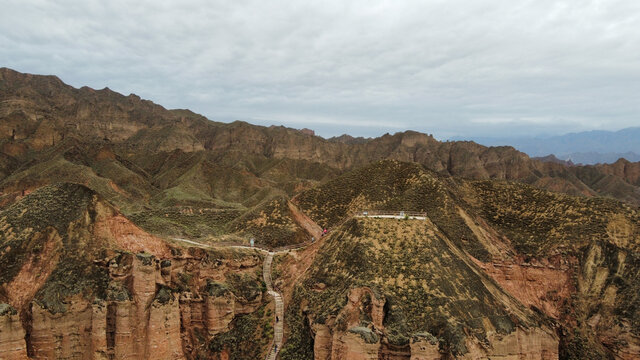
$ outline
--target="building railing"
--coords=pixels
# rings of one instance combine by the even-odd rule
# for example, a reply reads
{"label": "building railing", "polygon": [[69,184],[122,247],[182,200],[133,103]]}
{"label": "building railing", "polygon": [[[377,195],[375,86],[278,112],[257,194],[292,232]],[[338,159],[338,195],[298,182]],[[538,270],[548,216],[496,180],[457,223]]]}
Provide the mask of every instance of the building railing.
{"label": "building railing", "polygon": [[400,211],[376,210],[365,210],[354,213],[354,216],[361,217],[391,216],[398,217],[400,218],[407,217],[411,218],[414,217],[426,218],[428,213],[424,212]]}
{"label": "building railing", "polygon": [[187,239],[179,239],[183,241],[186,240],[188,244],[213,248],[238,247],[248,248],[252,248],[262,250],[269,252],[279,252],[289,250],[294,250],[306,247],[314,243],[316,239],[312,240],[308,240],[304,242],[300,243],[283,246],[272,248],[262,244],[254,244],[253,246],[247,242],[238,242],[228,241],[212,242],[204,243],[191,240]]}

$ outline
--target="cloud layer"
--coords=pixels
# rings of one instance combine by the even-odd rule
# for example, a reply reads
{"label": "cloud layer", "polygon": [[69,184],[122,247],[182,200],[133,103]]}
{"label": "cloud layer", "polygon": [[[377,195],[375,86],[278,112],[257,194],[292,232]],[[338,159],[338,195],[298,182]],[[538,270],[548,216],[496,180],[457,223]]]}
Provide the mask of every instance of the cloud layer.
{"label": "cloud layer", "polygon": [[634,0],[518,1],[485,0],[377,1],[191,1],[5,0],[0,17],[0,64],[20,71],[56,75],[75,86],[107,87],[127,94],[132,92],[168,107],[189,108],[218,121],[242,119],[258,123],[313,128],[322,135],[352,134],[369,136],[397,130],[412,129],[433,133],[438,137],[483,135],[505,136],[601,129],[616,129],[640,124],[640,29],[640,2]]}

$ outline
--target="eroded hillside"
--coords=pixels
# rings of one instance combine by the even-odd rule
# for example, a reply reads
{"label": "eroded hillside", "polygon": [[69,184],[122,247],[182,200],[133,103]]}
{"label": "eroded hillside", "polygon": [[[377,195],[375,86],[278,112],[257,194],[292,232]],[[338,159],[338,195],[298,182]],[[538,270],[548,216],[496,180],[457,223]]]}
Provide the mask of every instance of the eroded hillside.
{"label": "eroded hillside", "polygon": [[[134,95],[123,96],[109,90],[75,89],[56,78],[0,70],[0,354],[7,358],[256,359],[264,356],[273,333],[274,306],[265,296],[261,253],[254,250],[185,248],[167,239],[182,237],[206,243],[247,242],[251,238],[270,248],[302,243],[314,236],[316,241],[303,249],[275,257],[274,279],[287,307],[282,359],[399,359],[501,358],[632,359],[640,357],[640,224],[638,163],[623,162],[586,167],[536,161],[509,147],[488,148],[469,142],[440,142],[427,135],[409,131],[373,139],[340,138],[325,140],[307,131],[242,123],[220,124],[185,110],[168,110]],[[426,213],[426,220],[383,219],[352,217],[362,210],[414,211]]]}
{"label": "eroded hillside", "polygon": [[[233,232],[237,226],[227,226],[230,220],[275,196],[292,196],[347,171],[384,159],[418,163],[439,174],[478,179],[505,179],[526,183],[549,190],[584,196],[605,195],[635,204],[639,203],[637,163],[585,167],[536,161],[510,147],[486,147],[470,142],[439,142],[429,135],[410,131],[368,139],[350,140],[346,137],[326,140],[309,132],[281,127],[264,127],[238,122],[228,124],[215,122],[186,110],[169,110],[133,95],[124,96],[108,89],[72,88],[56,77],[24,74],[2,67],[0,77],[0,204],[9,204],[16,195],[50,183],[70,181],[86,185],[117,205],[126,215],[133,215],[150,232],[195,237]],[[231,209],[226,214],[216,213],[218,223],[212,226],[200,216],[190,217],[184,214],[207,212],[213,209]],[[173,216],[177,209],[183,215]]]}
{"label": "eroded hillside", "polygon": [[265,287],[262,278],[262,255],[256,251],[237,249],[205,250],[194,248],[185,249],[171,246],[164,241],[139,229],[93,191],[83,186],[64,183],[41,188],[0,212],[0,335],[0,352],[2,359],[61,359],[174,359],[211,357],[256,358],[266,351],[272,329],[271,306],[264,295]]}
{"label": "eroded hillside", "polygon": [[[431,358],[449,355],[464,357],[499,355],[521,356],[528,351],[537,351],[533,358],[544,356],[567,358],[634,358],[639,355],[638,264],[637,248],[640,243],[640,213],[637,208],[613,200],[567,196],[516,183],[454,179],[440,176],[415,164],[385,161],[349,173],[320,187],[302,193],[294,200],[315,220],[335,227],[318,252],[304,279],[293,291],[290,316],[314,335],[306,337],[306,331],[291,332],[290,350],[292,359],[302,353],[322,353],[321,359],[338,359],[348,353],[365,351],[373,359],[379,354],[397,353],[398,358],[409,358],[421,334],[429,333]],[[348,220],[357,209],[420,211],[428,215],[427,221],[393,219],[359,218]],[[524,346],[528,342],[550,345],[549,350]],[[503,347],[509,333],[520,339]],[[370,312],[377,306],[377,316]]]}
{"label": "eroded hillside", "polygon": [[[443,354],[477,357],[496,356],[538,357],[548,359],[557,358],[558,340],[551,326],[545,323],[543,318],[520,304],[495,284],[429,220],[411,220],[359,218],[349,220],[326,241],[305,279],[295,290],[294,298],[301,300],[300,309],[306,316],[313,334],[313,353],[315,359],[339,359],[356,358],[377,359],[381,356],[396,358],[438,358]],[[298,351],[302,341],[293,336],[283,354],[283,359]],[[512,346],[515,339],[520,344]]]}

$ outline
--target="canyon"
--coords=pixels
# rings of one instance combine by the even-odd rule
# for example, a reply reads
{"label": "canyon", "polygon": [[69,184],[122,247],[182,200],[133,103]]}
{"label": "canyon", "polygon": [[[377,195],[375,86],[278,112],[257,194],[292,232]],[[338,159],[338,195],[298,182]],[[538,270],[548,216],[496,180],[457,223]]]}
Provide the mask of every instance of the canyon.
{"label": "canyon", "polygon": [[[632,359],[640,357],[640,255],[640,164],[621,160],[613,164],[585,166],[535,160],[510,147],[486,147],[470,142],[441,142],[427,134],[410,131],[369,139],[316,137],[312,131],[211,121],[187,110],[169,110],[134,95],[124,96],[108,89],[72,88],[56,77],[24,74],[2,67],[0,79],[0,359],[259,359],[272,352],[272,339],[277,338],[279,359]],[[421,212],[421,219],[353,217],[365,210]]]}

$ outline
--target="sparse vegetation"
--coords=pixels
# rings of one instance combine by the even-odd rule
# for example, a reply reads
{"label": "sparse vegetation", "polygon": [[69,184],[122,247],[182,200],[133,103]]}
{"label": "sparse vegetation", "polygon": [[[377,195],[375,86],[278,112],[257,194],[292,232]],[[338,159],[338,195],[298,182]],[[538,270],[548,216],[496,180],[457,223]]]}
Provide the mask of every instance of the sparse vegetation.
{"label": "sparse vegetation", "polygon": [[307,240],[307,233],[295,223],[287,204],[287,198],[283,196],[279,196],[258,206],[235,220],[229,226],[232,230],[245,234],[246,237],[256,237],[256,242],[273,248],[303,242]]}
{"label": "sparse vegetation", "polygon": [[272,318],[265,314],[265,304],[256,311],[250,314],[237,316],[234,320],[230,331],[217,335],[209,342],[207,347],[212,359],[220,359],[222,351],[227,350],[229,360],[237,360],[258,359],[262,357],[268,346],[273,333],[273,329],[271,324]]}
{"label": "sparse vegetation", "polygon": [[[380,219],[362,218],[350,220],[328,240],[315,262],[302,286],[296,290],[300,296],[306,299],[310,307],[307,311],[313,314],[319,321],[337,315],[344,305],[349,288],[365,286],[376,289],[386,298],[385,334],[389,342],[396,345],[406,345],[414,334],[428,332],[444,339],[442,346],[456,353],[465,353],[464,340],[467,334],[471,334],[483,342],[486,337],[486,325],[479,319],[487,319],[493,329],[505,334],[512,332],[515,327],[511,314],[504,311],[500,300],[486,289],[481,280],[458,256],[443,239],[443,235],[428,221],[400,221],[393,219]],[[309,291],[317,281],[326,284],[327,288],[321,292]],[[533,320],[524,318],[517,321],[525,323]],[[389,230],[386,235],[381,229]]]}
{"label": "sparse vegetation", "polygon": [[[9,300],[8,286],[29,263],[42,272],[33,301],[53,313],[67,312],[71,295],[90,301],[132,301],[129,279],[110,279],[108,269],[127,255],[153,267],[156,263],[148,253],[129,253],[92,235],[98,205],[116,208],[150,233],[219,240],[255,238],[259,244],[275,247],[305,241],[308,235],[293,219],[287,204],[292,198],[319,226],[332,228],[312,265],[295,286],[287,312],[288,339],[281,353],[281,359],[309,359],[314,355],[309,318],[318,323],[335,322],[337,330],[354,332],[370,343],[378,340],[368,311],[377,296],[385,299],[383,341],[405,348],[412,338],[422,337],[452,355],[467,353],[465,341],[470,336],[487,346],[487,333],[509,334],[517,328],[551,323],[539,307],[529,312],[468,262],[503,260],[562,269],[571,275],[570,296],[551,290],[543,296],[560,301],[560,357],[570,359],[609,358],[627,344],[613,330],[640,336],[640,219],[637,164],[585,167],[535,163],[507,147],[487,148],[472,143],[442,142],[409,131],[372,140],[329,141],[281,127],[259,127],[240,122],[218,124],[185,110],[166,110],[149,102],[104,90],[74,89],[49,78],[11,73],[13,80],[3,77],[1,100],[21,101],[18,109],[1,117],[13,134],[0,138],[0,301]],[[266,290],[259,271],[247,271],[240,264],[216,278],[203,280],[199,270],[181,263],[195,259],[213,267],[263,256],[252,251],[187,249],[175,247],[170,252],[180,260],[159,263],[170,281],[155,288],[154,300],[162,304],[187,293],[214,296],[234,294],[240,302],[254,301]],[[255,312],[236,317],[229,331],[209,339],[205,331],[193,330],[203,358],[220,357],[223,350],[233,359],[260,359],[273,332],[270,311],[264,305]],[[348,219],[353,211],[369,209],[427,212],[428,220]],[[365,296],[357,327],[341,316],[349,291],[357,287],[368,287],[376,297]],[[20,313],[25,311],[0,303],[0,316]],[[603,197],[565,196],[599,194],[626,200],[627,204]],[[273,278],[281,278],[277,259]],[[386,159],[390,158],[412,160],[415,164]],[[88,117],[82,108],[91,103]],[[615,166],[624,165],[623,175]]]}

